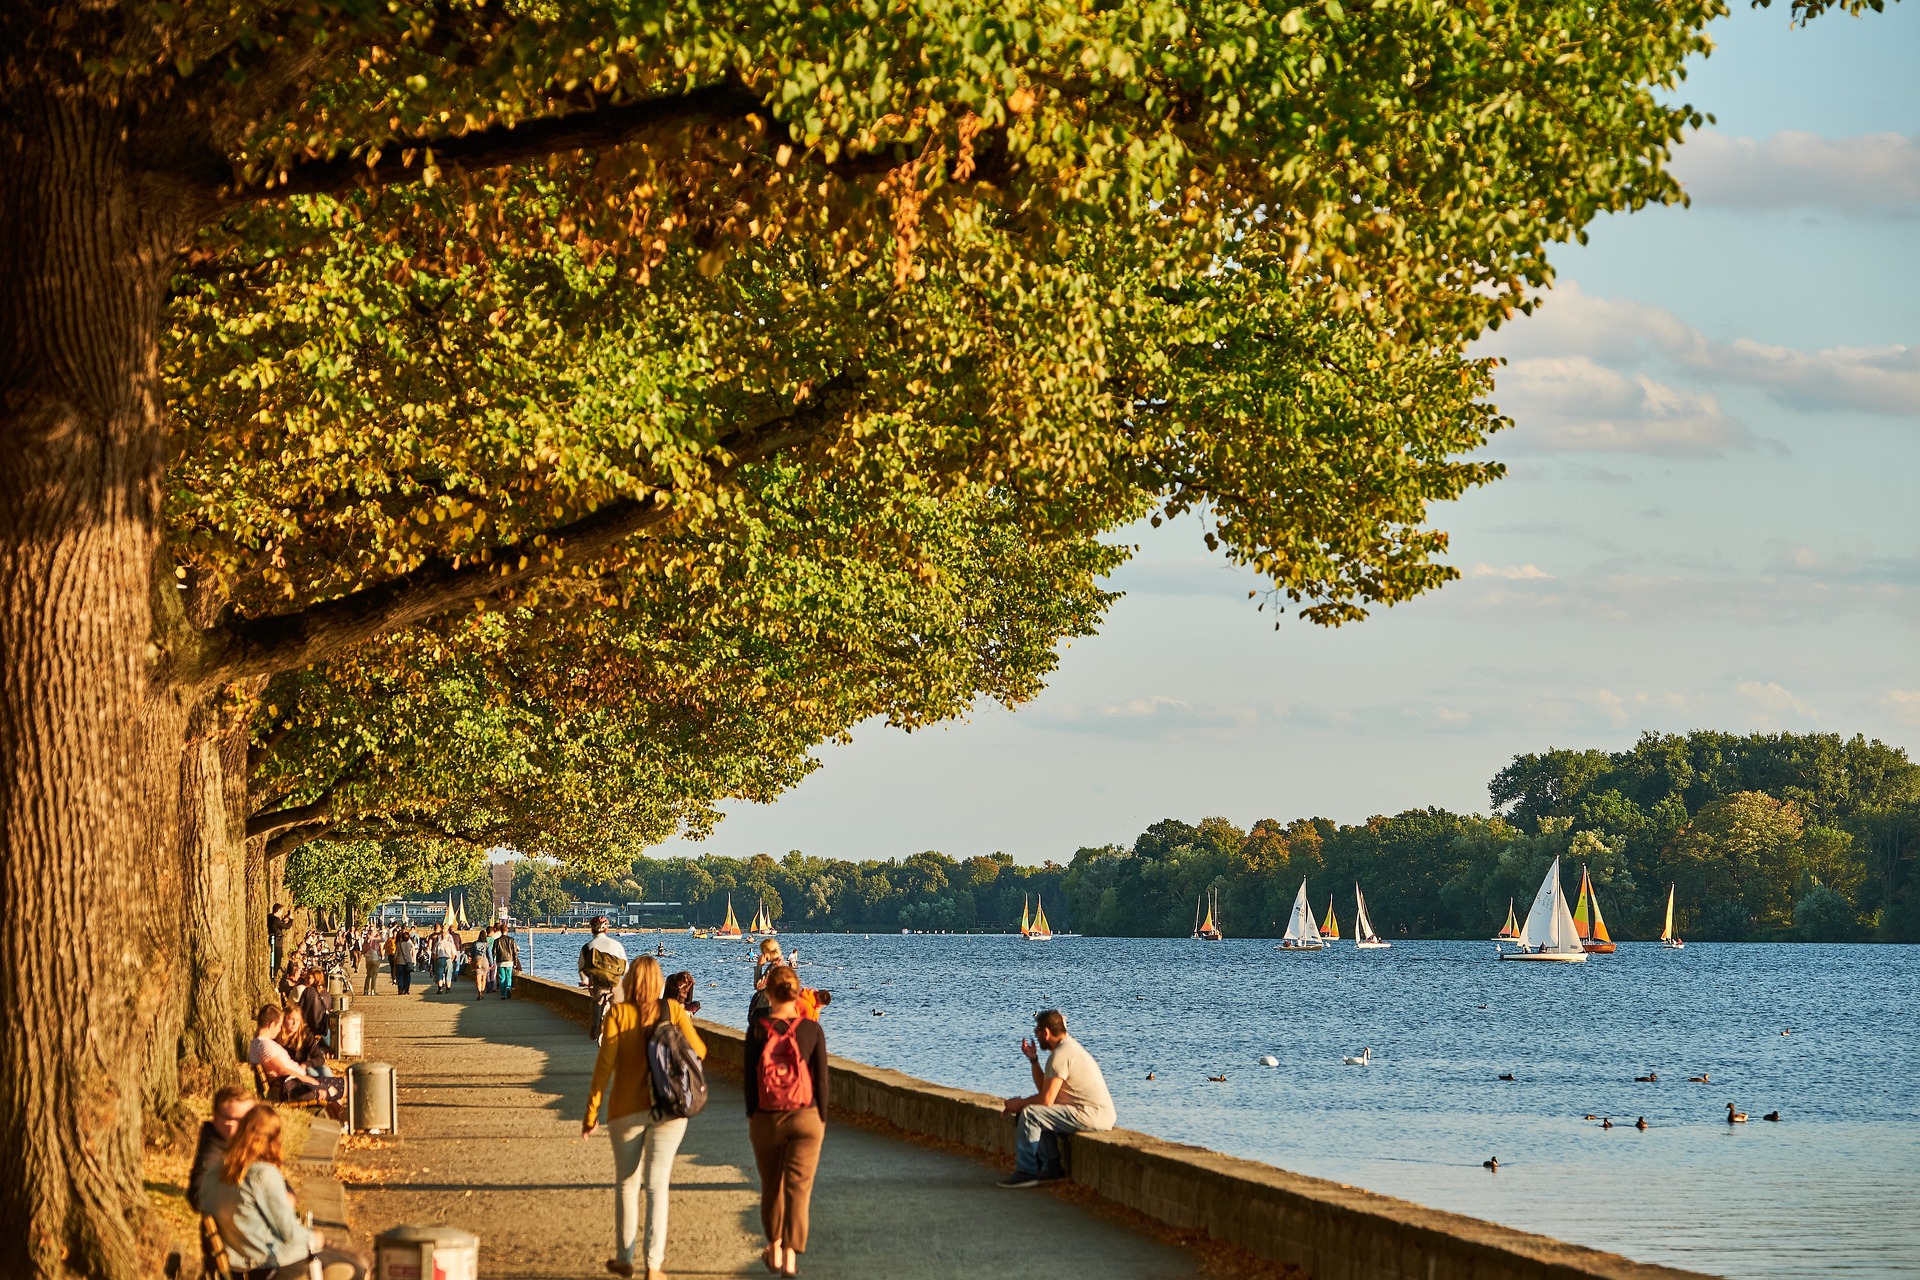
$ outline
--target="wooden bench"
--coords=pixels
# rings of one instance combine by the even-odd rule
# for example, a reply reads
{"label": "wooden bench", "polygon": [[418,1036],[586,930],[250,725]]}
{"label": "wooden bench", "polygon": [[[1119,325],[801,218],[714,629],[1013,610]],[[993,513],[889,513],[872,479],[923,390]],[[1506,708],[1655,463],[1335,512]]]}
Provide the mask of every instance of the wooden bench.
{"label": "wooden bench", "polygon": [[257,1064],[250,1064],[258,1098],[281,1105],[305,1108],[324,1109],[328,1101],[324,1094],[316,1094],[310,1098],[294,1099],[287,1097],[283,1081],[281,1087],[275,1088],[266,1075],[263,1068]]}

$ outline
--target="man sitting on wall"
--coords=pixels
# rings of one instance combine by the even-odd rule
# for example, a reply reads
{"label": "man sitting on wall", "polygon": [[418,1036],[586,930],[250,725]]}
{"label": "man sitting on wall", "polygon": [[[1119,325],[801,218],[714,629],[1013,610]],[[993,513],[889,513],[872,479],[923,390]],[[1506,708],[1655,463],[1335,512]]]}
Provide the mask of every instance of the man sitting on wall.
{"label": "man sitting on wall", "polygon": [[[1045,1010],[1035,1016],[1035,1038],[1021,1040],[1020,1049],[1029,1062],[1036,1094],[1006,1099],[1003,1110],[1016,1118],[1016,1172],[997,1184],[1004,1188],[1025,1188],[1064,1176],[1056,1134],[1113,1129],[1118,1117],[1098,1063],[1079,1042],[1067,1034],[1064,1016],[1057,1010]],[[1044,1072],[1038,1061],[1038,1047],[1050,1051]]]}

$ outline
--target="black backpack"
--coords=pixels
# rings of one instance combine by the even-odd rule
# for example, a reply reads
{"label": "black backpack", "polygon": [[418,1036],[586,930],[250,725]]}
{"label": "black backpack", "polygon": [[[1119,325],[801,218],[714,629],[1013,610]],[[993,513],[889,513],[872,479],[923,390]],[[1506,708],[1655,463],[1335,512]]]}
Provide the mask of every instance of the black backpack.
{"label": "black backpack", "polygon": [[683,1033],[669,1020],[663,1020],[652,1030],[647,1049],[653,1103],[650,1114],[657,1120],[692,1117],[703,1109],[708,1099],[703,1063]]}

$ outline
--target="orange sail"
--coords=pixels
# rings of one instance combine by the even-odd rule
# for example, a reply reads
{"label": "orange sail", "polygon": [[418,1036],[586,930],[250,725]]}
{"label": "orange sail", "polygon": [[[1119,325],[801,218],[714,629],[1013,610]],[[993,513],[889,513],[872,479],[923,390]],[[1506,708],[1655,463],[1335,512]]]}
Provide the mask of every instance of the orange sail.
{"label": "orange sail", "polygon": [[1340,936],[1332,898],[1330,896],[1329,907],[1324,920],[1319,927],[1321,935],[1326,939],[1337,940]]}
{"label": "orange sail", "polygon": [[732,938],[742,937],[742,932],[736,917],[729,897],[727,901],[727,906],[725,919],[722,925],[714,931],[714,936]]}

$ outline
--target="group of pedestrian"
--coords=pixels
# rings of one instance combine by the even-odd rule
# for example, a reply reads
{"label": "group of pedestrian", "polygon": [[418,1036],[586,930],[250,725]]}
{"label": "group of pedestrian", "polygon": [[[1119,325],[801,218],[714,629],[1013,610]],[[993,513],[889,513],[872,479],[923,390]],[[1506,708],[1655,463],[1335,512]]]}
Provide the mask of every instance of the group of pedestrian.
{"label": "group of pedestrian", "polygon": [[[699,1065],[707,1050],[689,1016],[697,1007],[692,973],[664,975],[654,955],[624,962],[624,948],[607,933],[604,919],[594,920],[592,937],[579,956],[580,982],[596,994],[599,1049],[582,1129],[583,1138],[592,1134],[603,1112],[614,1144],[616,1253],[606,1264],[608,1271],[624,1278],[643,1268],[648,1280],[663,1280],[672,1165],[691,1118],[704,1105],[705,1088]],[[807,990],[775,941],[767,940],[757,961],[745,1043],[744,1100],[750,1140],[761,1185],[762,1262],[771,1273],[794,1277],[808,1241],[811,1193],[826,1132],[830,1085],[826,1038],[816,1016],[831,994]],[[608,961],[617,951],[624,963],[620,982],[607,982]]]}

